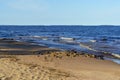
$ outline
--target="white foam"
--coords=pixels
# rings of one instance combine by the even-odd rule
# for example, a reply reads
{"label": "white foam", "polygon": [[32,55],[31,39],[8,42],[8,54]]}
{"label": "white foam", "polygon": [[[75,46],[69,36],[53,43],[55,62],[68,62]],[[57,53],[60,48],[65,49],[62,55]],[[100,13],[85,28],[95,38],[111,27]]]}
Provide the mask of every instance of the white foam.
{"label": "white foam", "polygon": [[74,41],[74,38],[64,37],[60,37],[61,40],[72,41]]}
{"label": "white foam", "polygon": [[42,36],[32,36],[32,38],[35,38],[44,40],[48,40],[48,37]]}
{"label": "white foam", "polygon": [[41,36],[31,36],[34,38],[41,38]]}
{"label": "white foam", "polygon": [[112,55],[118,58],[120,58],[120,55],[118,54],[116,54],[112,53]]}
{"label": "white foam", "polygon": [[94,43],[95,42],[97,41],[95,40],[89,40]]}
{"label": "white foam", "polygon": [[90,48],[90,47],[83,44],[80,44],[80,46],[89,50],[91,50],[97,52],[97,50]]}

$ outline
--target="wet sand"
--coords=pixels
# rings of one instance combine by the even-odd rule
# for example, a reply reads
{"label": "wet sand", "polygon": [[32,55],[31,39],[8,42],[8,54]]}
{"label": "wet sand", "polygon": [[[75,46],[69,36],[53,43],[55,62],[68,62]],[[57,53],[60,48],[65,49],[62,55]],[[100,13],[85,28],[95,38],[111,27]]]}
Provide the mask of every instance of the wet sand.
{"label": "wet sand", "polygon": [[0,39],[0,54],[4,53],[2,54],[7,55],[9,54],[10,55],[14,54],[13,55],[17,54],[15,55],[33,55],[38,54],[49,51],[60,51],[57,49],[52,49],[45,46],[35,45],[37,44],[31,44],[27,42],[20,42],[10,39]]}
{"label": "wet sand", "polygon": [[73,52],[60,51],[56,49],[51,49],[44,46],[39,46],[23,42],[18,42],[11,40],[0,40],[0,54],[1,52],[0,59],[0,79],[3,80],[120,80],[120,65],[110,61],[105,60],[97,59],[93,57],[85,55],[80,55]]}

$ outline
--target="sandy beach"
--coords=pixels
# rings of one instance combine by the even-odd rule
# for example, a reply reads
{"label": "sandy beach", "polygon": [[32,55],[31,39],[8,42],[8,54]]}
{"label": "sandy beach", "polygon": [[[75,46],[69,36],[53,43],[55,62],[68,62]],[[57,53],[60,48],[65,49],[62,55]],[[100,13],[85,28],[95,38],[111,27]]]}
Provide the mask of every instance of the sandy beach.
{"label": "sandy beach", "polygon": [[73,52],[60,51],[56,49],[51,49],[44,46],[39,46],[32,44],[22,42],[18,42],[11,40],[0,40],[0,54],[1,52],[0,59],[0,79],[3,80],[120,80],[120,65],[110,61],[100,59],[96,59],[96,58],[90,56],[77,54]]}

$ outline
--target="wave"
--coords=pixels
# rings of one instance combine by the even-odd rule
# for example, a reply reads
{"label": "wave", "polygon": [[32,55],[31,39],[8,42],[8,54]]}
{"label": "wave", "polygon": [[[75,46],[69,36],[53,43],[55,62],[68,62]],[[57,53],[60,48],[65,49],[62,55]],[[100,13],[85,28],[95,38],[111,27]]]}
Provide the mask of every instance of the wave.
{"label": "wave", "polygon": [[74,38],[66,37],[60,37],[60,40],[70,41],[74,41],[75,39]]}
{"label": "wave", "polygon": [[94,42],[93,43],[98,41],[96,40],[90,40],[90,42]]}
{"label": "wave", "polygon": [[120,55],[118,54],[112,53],[112,55],[120,59]]}
{"label": "wave", "polygon": [[48,40],[48,37],[44,36],[30,36],[33,38],[45,40]]}
{"label": "wave", "polygon": [[105,61],[106,60],[112,61],[118,64],[120,64],[120,60],[118,59],[110,58],[104,57]]}
{"label": "wave", "polygon": [[113,36],[111,37],[107,37],[110,39],[120,39],[120,36]]}
{"label": "wave", "polygon": [[91,50],[96,52],[98,51],[90,47],[86,44],[86,45],[82,43],[80,43],[80,46],[89,50]]}
{"label": "wave", "polygon": [[[89,50],[88,50],[95,51],[95,52],[100,52],[105,54],[110,54],[111,56],[114,56],[116,58],[120,59],[120,54],[119,54],[119,50],[117,50],[118,48],[112,47],[107,45],[107,48],[105,44],[101,44],[101,43],[84,42],[84,43],[82,42],[82,43],[80,43],[80,46],[83,47]],[[104,47],[105,46],[105,47]],[[116,50],[117,50],[117,51]],[[116,51],[116,52],[115,52]]]}

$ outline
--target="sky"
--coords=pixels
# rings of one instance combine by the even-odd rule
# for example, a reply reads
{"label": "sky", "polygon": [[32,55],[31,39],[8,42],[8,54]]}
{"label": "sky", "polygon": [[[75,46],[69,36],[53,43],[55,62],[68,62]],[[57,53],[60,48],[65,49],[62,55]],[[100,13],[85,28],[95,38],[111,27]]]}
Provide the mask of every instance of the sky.
{"label": "sky", "polygon": [[0,25],[120,25],[120,0],[0,0]]}

